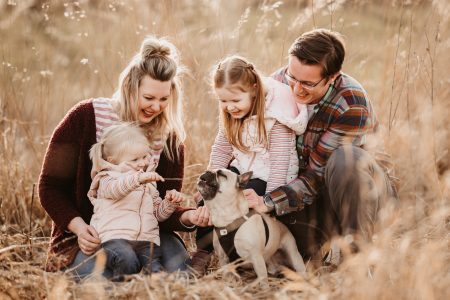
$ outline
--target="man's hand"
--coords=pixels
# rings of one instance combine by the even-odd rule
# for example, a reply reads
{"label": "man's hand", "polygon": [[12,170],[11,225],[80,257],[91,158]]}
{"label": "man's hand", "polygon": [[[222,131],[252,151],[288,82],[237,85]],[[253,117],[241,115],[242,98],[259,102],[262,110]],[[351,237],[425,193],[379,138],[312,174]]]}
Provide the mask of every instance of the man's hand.
{"label": "man's hand", "polygon": [[258,196],[254,190],[252,189],[246,189],[242,191],[245,197],[248,202],[249,208],[254,208],[257,212],[262,213],[266,213],[269,211],[267,207],[264,203],[263,198],[262,196]]}
{"label": "man's hand", "polygon": [[77,235],[78,239],[78,244],[82,252],[87,255],[91,255],[100,248],[101,241],[97,232],[95,228],[85,223],[81,217],[76,217],[72,219],[68,226],[68,229]]}
{"label": "man's hand", "polygon": [[175,190],[170,190],[168,191],[167,191],[164,199],[168,201],[172,204],[176,206],[178,206],[182,203],[181,202],[185,201],[185,198],[183,194]]}
{"label": "man's hand", "polygon": [[164,178],[157,173],[155,172],[144,172],[140,174],[139,175],[139,183],[144,184],[142,183],[147,183],[159,181],[163,181],[164,183]]}

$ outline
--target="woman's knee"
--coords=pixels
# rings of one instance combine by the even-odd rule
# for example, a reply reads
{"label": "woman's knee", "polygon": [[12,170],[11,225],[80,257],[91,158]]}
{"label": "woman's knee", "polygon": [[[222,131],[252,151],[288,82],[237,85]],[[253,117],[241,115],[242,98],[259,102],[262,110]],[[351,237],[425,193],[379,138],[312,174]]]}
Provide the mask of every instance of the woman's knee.
{"label": "woman's knee", "polygon": [[104,248],[107,255],[107,268],[110,268],[115,275],[122,274],[134,274],[139,272],[141,268],[140,261],[133,248],[128,241],[124,240],[111,240],[103,244],[103,248]]}
{"label": "woman's knee", "polygon": [[189,256],[187,251],[185,247],[180,238],[178,238],[174,233],[162,232],[160,233],[161,247],[162,257],[161,262],[164,268],[168,272],[174,272],[179,270],[182,271],[186,270],[189,263]]}

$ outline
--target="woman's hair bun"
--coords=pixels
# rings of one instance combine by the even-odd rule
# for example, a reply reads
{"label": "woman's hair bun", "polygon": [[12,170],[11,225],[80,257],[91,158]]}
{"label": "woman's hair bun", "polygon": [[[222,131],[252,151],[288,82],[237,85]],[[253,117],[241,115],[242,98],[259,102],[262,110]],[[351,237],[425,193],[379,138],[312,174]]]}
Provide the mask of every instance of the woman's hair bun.
{"label": "woman's hair bun", "polygon": [[148,37],[146,38],[145,38],[142,44],[140,53],[141,53],[143,59],[145,60],[154,57],[167,57],[171,56],[171,48],[167,45],[163,44],[161,40],[152,37]]}

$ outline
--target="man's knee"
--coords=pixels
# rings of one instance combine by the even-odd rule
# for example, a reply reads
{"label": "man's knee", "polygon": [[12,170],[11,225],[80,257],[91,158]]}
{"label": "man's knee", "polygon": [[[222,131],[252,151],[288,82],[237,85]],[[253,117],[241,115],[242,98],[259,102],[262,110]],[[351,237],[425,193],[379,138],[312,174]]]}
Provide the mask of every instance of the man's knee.
{"label": "man's knee", "polygon": [[339,173],[346,172],[350,172],[357,168],[359,162],[363,161],[372,162],[373,160],[369,153],[362,149],[362,148],[351,145],[346,145],[338,148],[334,150],[329,159],[326,166],[326,171],[328,172],[333,171]]}

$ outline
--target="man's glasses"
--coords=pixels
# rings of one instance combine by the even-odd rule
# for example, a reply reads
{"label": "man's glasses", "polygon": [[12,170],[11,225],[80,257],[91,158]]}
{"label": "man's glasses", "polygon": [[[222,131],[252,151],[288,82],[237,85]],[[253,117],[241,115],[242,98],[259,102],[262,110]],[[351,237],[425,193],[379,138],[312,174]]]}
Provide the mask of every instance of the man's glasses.
{"label": "man's glasses", "polygon": [[325,79],[325,77],[321,79],[317,82],[316,83],[312,83],[307,81],[302,81],[298,80],[288,73],[288,71],[286,71],[285,74],[285,76],[287,80],[291,85],[295,86],[296,84],[300,84],[302,87],[303,88],[307,90],[311,90],[315,88],[321,81]]}

